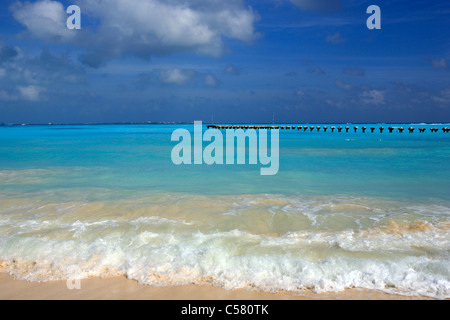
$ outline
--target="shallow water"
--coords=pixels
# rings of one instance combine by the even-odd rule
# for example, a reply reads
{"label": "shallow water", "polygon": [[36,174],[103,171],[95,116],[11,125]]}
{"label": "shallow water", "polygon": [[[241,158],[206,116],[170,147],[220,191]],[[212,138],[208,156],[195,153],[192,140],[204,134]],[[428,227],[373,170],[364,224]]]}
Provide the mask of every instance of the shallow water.
{"label": "shallow water", "polygon": [[[0,262],[2,271],[23,279],[41,281],[71,278],[74,266],[80,269],[80,277],[123,275],[145,284],[160,285],[207,283],[228,289],[249,287],[267,291],[312,289],[318,292],[337,291],[355,287],[409,295],[424,295],[437,298],[450,298],[450,284],[450,135],[442,132],[411,133],[357,133],[280,131],[280,169],[276,176],[260,176],[260,165],[173,165],[170,156],[175,143],[169,139],[173,130],[182,127],[192,131],[193,125],[82,125],[78,126],[40,126],[0,127]],[[428,128],[444,125],[413,125]]]}

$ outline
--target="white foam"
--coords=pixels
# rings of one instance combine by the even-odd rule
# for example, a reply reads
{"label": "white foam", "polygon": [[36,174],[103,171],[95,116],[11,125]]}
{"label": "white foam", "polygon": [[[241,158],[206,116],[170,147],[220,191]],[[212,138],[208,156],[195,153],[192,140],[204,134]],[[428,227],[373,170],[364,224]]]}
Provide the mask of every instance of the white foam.
{"label": "white foam", "polygon": [[[424,295],[437,298],[450,298],[450,231],[448,227],[448,207],[442,206],[408,205],[371,199],[344,197],[313,197],[258,195],[208,198],[178,194],[175,208],[162,206],[157,198],[136,200],[131,204],[126,203],[101,204],[97,219],[83,203],[31,203],[23,210],[9,211],[22,203],[13,201],[0,208],[0,258],[2,262],[0,269],[19,278],[35,281],[62,280],[70,277],[70,267],[75,265],[81,269],[83,277],[124,275],[141,283],[154,285],[199,284],[211,284],[228,289],[241,288],[253,288],[269,291],[311,289],[318,292],[338,291],[353,287],[372,289],[407,295]],[[199,209],[194,204],[210,200],[217,212],[212,213],[208,205]],[[287,232],[277,234],[275,224],[283,222]],[[137,209],[124,216],[119,214],[137,202]],[[415,221],[420,221],[419,228],[414,228]]]}
{"label": "white foam", "polygon": [[[227,289],[250,287],[273,292],[280,290],[295,291],[308,288],[318,292],[338,291],[354,287],[381,290],[394,293],[412,295],[419,294],[437,298],[450,298],[449,257],[432,258],[425,256],[400,255],[389,260],[353,256],[348,252],[362,250],[372,250],[373,243],[365,245],[355,234],[345,233],[327,236],[312,233],[290,234],[283,237],[272,237],[253,235],[237,230],[208,234],[200,233],[179,235],[144,232],[132,236],[100,238],[90,243],[79,241],[45,241],[34,238],[0,237],[0,258],[5,261],[17,261],[3,270],[17,277],[37,281],[67,279],[67,267],[77,265],[82,271],[84,276],[105,276],[105,272],[125,275],[144,284],[159,285],[175,285],[192,283],[217,285]],[[335,254],[319,260],[310,259],[304,253],[315,248],[321,250],[333,248],[337,242],[339,249]],[[40,262],[33,266],[31,262]]]}

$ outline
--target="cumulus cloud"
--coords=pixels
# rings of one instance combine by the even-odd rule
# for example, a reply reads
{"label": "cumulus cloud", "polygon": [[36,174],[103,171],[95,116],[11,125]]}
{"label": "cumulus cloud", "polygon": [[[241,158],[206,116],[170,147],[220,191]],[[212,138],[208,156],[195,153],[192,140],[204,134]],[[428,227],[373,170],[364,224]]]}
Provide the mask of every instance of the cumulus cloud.
{"label": "cumulus cloud", "polygon": [[4,90],[0,90],[0,101],[12,102],[15,101],[30,101],[34,102],[39,101],[41,97],[41,93],[46,90],[44,87],[31,85],[23,86],[18,85],[9,88],[8,91]]}
{"label": "cumulus cloud", "polygon": [[146,73],[140,74],[135,82],[134,82],[137,89],[142,90],[154,85],[162,84],[167,85],[179,85],[177,86],[189,85],[195,83],[196,85],[202,83],[196,80],[203,80],[203,84],[208,87],[214,88],[220,86],[220,82],[214,74],[210,73],[204,73],[198,72],[192,69],[172,68],[170,69],[156,69]]}
{"label": "cumulus cloud", "polygon": [[17,88],[22,98],[26,100],[33,101],[38,101],[39,99],[40,93],[44,91],[46,89],[45,88],[38,86],[33,85],[30,85],[26,86],[17,86]]}
{"label": "cumulus cloud", "polygon": [[192,70],[188,70],[176,68],[175,68],[171,70],[162,70],[159,75],[159,78],[162,83],[167,84],[183,85],[187,84],[195,78],[196,74],[196,72]]}
{"label": "cumulus cloud", "polygon": [[45,1],[29,2],[15,2],[10,8],[16,20],[27,28],[28,32],[34,36],[47,40],[58,41],[66,41],[74,37],[75,33],[69,31],[66,26],[67,17],[66,10],[60,2],[56,1],[44,0]]}
{"label": "cumulus cloud", "polygon": [[289,0],[298,7],[303,10],[320,12],[323,13],[328,13],[337,12],[341,10],[342,8],[341,0]]}
{"label": "cumulus cloud", "polygon": [[381,105],[385,104],[385,92],[384,90],[370,89],[368,90],[364,90],[361,95],[361,101],[363,104],[370,105]]}
{"label": "cumulus cloud", "polygon": [[[81,66],[74,64],[68,56],[63,54],[58,56],[53,54],[47,50],[43,50],[41,54],[35,57],[30,57],[23,53],[19,47],[9,47],[0,44],[0,53],[2,57],[0,60],[0,86],[2,90],[0,94],[0,100],[5,101],[37,101],[43,99],[48,89],[55,90],[62,85],[77,85],[86,83],[85,72]],[[9,54],[1,54],[9,51]]]}
{"label": "cumulus cloud", "polygon": [[225,73],[232,75],[240,75],[242,71],[242,68],[236,66],[232,64],[228,64],[224,70]]}
{"label": "cumulus cloud", "polygon": [[24,25],[31,34],[41,39],[68,42],[83,48],[88,52],[81,57],[82,62],[93,67],[97,67],[107,60],[112,58],[129,55],[147,58],[156,55],[166,55],[183,52],[193,52],[213,56],[220,56],[224,50],[223,38],[225,37],[247,42],[253,41],[257,36],[254,29],[254,22],[258,19],[258,15],[249,7],[245,6],[243,0],[173,0],[169,1],[155,0],[74,0],[76,4],[80,6],[83,14],[98,21],[98,26],[94,29],[82,25],[82,30],[68,30],[65,24],[68,16],[58,1],[41,0],[34,3],[17,3],[11,7],[13,14],[17,21]]}
{"label": "cumulus cloud", "polygon": [[218,87],[220,84],[219,80],[213,75],[211,74],[207,74],[205,77],[205,85],[209,87]]}

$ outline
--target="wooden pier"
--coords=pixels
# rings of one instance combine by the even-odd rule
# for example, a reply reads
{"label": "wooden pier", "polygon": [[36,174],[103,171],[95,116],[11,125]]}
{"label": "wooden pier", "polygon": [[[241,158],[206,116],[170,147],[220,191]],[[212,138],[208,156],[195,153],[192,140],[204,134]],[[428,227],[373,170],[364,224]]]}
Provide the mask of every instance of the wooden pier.
{"label": "wooden pier", "polygon": [[[340,126],[336,128],[334,125],[330,127],[326,126],[320,127],[322,126],[290,125],[274,125],[270,126],[264,125],[207,125],[207,129],[231,130],[229,129],[236,130],[238,129],[247,130],[251,129],[256,130],[280,130],[289,131],[296,130],[300,132],[306,132],[309,128],[310,132],[316,131],[319,132],[335,132],[339,133],[343,132],[343,128],[348,133],[351,128],[348,126],[344,127]],[[406,128],[400,127],[387,127],[379,126],[378,129],[380,133],[383,133],[386,128],[389,133],[404,133]],[[358,126],[354,126],[353,129],[355,133],[359,132],[366,133],[374,133],[377,129],[376,127],[370,127],[370,132],[366,126],[359,128]],[[427,128],[418,128],[410,127],[406,129],[409,133],[413,133],[418,131],[420,133],[425,133],[427,130]],[[430,132],[435,133],[439,132],[441,130],[438,128],[429,128]],[[450,128],[445,127],[441,129],[443,133],[450,133]]]}

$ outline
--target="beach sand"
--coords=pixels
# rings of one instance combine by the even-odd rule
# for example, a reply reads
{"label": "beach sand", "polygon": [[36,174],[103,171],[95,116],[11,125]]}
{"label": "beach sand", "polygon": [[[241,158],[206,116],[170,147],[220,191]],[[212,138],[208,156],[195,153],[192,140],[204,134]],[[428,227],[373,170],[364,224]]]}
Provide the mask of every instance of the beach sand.
{"label": "beach sand", "polygon": [[120,277],[102,279],[98,278],[81,279],[81,289],[68,290],[67,281],[37,282],[30,282],[22,280],[17,280],[6,274],[0,272],[0,300],[426,300],[428,297],[411,297],[389,294],[377,291],[353,289],[335,293],[317,294],[310,291],[269,293],[241,289],[235,290],[225,290],[217,287],[192,285],[165,287],[156,287],[140,285],[135,281]]}

